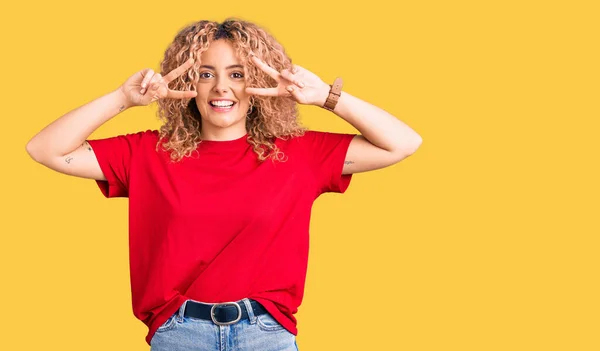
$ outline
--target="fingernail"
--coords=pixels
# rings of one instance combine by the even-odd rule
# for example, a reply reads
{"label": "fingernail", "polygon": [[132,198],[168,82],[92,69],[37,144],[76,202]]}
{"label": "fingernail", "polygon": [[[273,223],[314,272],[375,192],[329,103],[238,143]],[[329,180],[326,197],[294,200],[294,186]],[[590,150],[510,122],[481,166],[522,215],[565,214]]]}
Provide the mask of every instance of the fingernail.
{"label": "fingernail", "polygon": [[304,87],[305,87],[304,83],[302,81],[301,83],[300,81],[299,86],[303,88]]}
{"label": "fingernail", "polygon": [[145,90],[146,89],[143,89],[139,92],[142,94],[144,94]]}
{"label": "fingernail", "polygon": [[287,86],[287,90],[290,92],[294,91],[293,90],[293,87],[289,86],[288,88]]}

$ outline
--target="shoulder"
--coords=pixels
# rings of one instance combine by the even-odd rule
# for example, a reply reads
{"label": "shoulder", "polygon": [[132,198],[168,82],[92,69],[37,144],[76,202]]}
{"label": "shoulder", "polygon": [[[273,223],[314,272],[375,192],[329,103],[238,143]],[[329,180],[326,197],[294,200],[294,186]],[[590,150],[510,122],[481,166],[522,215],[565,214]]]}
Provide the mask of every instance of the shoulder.
{"label": "shoulder", "polygon": [[143,130],[136,132],[128,133],[121,136],[120,137],[127,139],[128,143],[132,145],[144,146],[145,147],[148,145],[154,145],[158,142],[160,135],[158,130],[146,129],[148,130]]}
{"label": "shoulder", "polygon": [[146,129],[148,130],[139,131],[135,133],[130,133],[129,135],[133,137],[137,138],[141,140],[146,140],[153,141],[151,140],[157,141],[159,137],[159,132],[160,131],[156,130]]}
{"label": "shoulder", "polygon": [[158,130],[153,130],[147,129],[149,130],[144,130],[140,131],[127,133],[118,135],[111,137],[100,139],[98,140],[112,140],[119,141],[117,140],[132,142],[137,142],[149,140],[158,140],[159,134]]}
{"label": "shoulder", "polygon": [[297,135],[291,135],[279,138],[278,137],[278,141],[285,143],[296,145],[310,143],[320,138],[325,138],[332,133],[313,130],[304,130],[301,134]]}
{"label": "shoulder", "polygon": [[316,136],[320,132],[313,130],[305,130],[301,132],[283,136],[276,138],[275,143],[281,150],[290,150],[292,151],[301,149],[312,143]]}
{"label": "shoulder", "polygon": [[295,155],[303,155],[302,157],[313,159],[340,152],[345,154],[352,140],[357,135],[349,133],[329,132],[313,130],[305,130],[302,135],[294,136],[289,136],[285,138],[277,140],[277,144],[284,153]]}
{"label": "shoulder", "polygon": [[357,134],[351,133],[332,132],[312,130],[306,130],[302,135],[289,138],[288,143],[302,147],[310,148],[313,147],[335,147],[341,144],[349,143]]}
{"label": "shoulder", "polygon": [[120,154],[134,154],[138,152],[138,150],[149,150],[154,147],[157,143],[159,135],[158,131],[149,129],[142,131],[127,133],[105,138],[87,140],[94,150],[95,154],[105,155],[105,157],[111,157]]}

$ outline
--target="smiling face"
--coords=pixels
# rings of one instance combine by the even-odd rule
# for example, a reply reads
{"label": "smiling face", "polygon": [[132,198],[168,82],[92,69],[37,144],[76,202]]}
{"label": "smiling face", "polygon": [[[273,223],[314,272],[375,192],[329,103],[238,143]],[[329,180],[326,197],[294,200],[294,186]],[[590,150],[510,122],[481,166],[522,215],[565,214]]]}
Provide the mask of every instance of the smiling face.
{"label": "smiling face", "polygon": [[196,87],[197,95],[195,99],[198,109],[202,117],[202,139],[231,140],[243,136],[246,132],[246,117],[250,103],[249,96],[245,91],[246,84],[245,80],[246,70],[239,60],[231,43],[223,38],[211,43],[208,49],[201,54],[200,61],[199,77]]}

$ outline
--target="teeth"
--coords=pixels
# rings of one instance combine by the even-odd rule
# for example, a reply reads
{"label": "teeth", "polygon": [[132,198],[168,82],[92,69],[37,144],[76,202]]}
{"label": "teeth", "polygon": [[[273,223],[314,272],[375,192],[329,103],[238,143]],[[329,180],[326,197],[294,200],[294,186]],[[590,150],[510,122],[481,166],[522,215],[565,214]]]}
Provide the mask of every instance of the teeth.
{"label": "teeth", "polygon": [[212,100],[211,105],[221,107],[229,107],[233,105],[233,102],[229,101],[213,101]]}

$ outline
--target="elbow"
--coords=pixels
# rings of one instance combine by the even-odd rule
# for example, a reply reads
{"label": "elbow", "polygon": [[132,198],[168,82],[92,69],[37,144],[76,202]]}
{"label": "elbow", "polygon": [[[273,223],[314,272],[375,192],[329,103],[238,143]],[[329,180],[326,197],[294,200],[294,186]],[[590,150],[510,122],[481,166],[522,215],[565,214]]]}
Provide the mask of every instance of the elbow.
{"label": "elbow", "polygon": [[26,146],[26,151],[28,154],[34,161],[39,162],[37,158],[31,145],[31,142],[28,142]]}
{"label": "elbow", "polygon": [[32,138],[26,145],[26,151],[33,160],[39,163],[43,162],[41,161],[42,159],[40,153],[35,146]]}
{"label": "elbow", "polygon": [[421,145],[422,143],[422,139],[417,133],[413,139],[409,142],[404,142],[401,146],[397,148],[396,154],[399,155],[400,159],[401,160],[415,153]]}
{"label": "elbow", "polygon": [[414,140],[411,144],[411,145],[408,149],[410,153],[408,154],[410,155],[414,154],[421,145],[423,140],[421,136],[417,134],[414,139]]}

